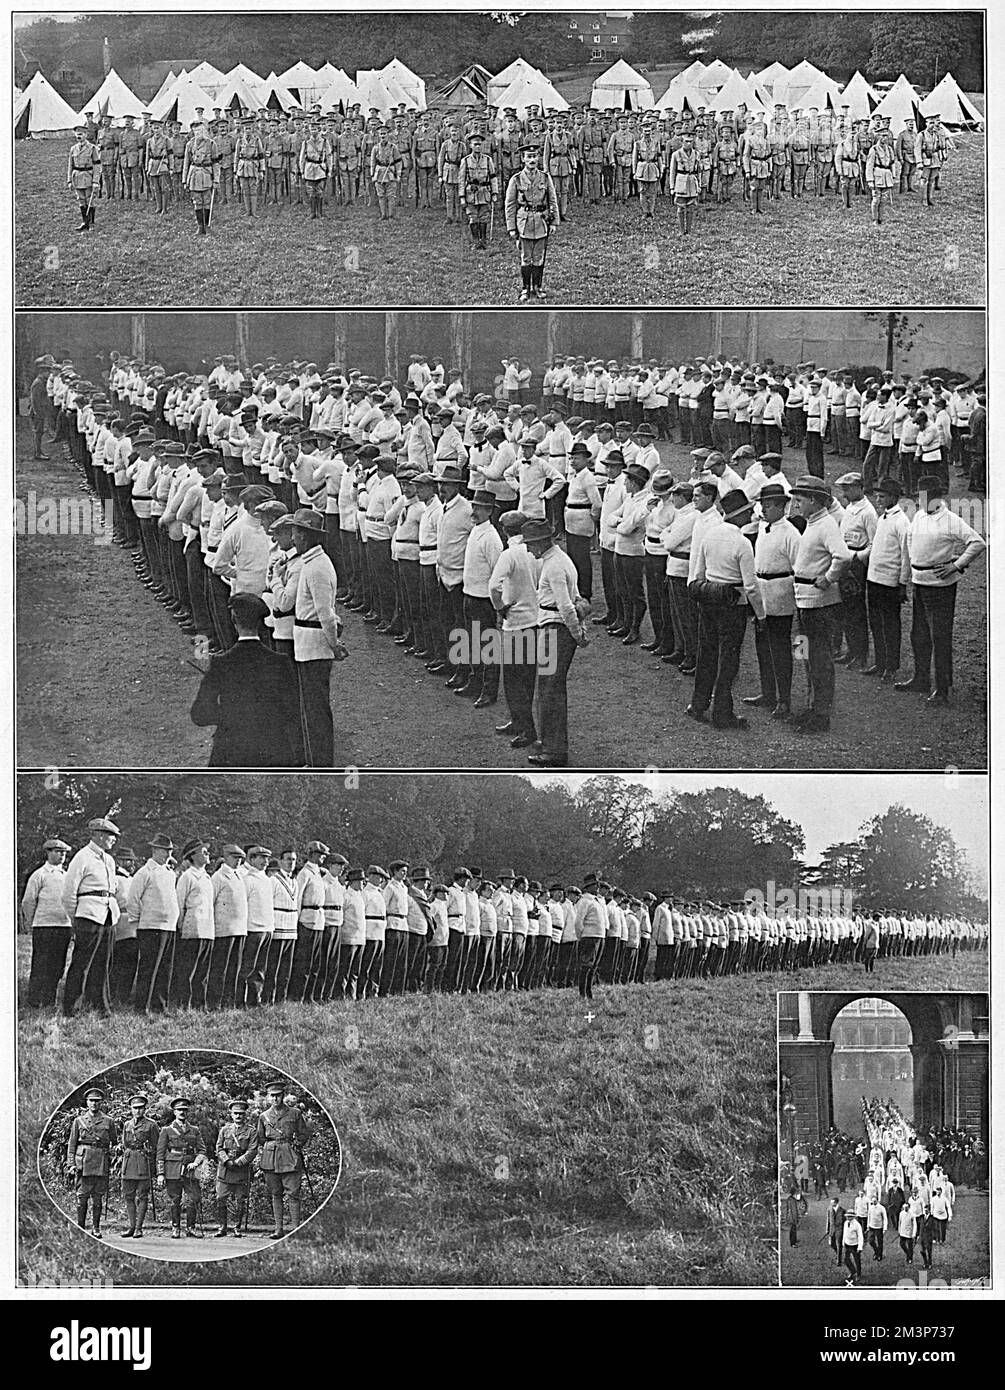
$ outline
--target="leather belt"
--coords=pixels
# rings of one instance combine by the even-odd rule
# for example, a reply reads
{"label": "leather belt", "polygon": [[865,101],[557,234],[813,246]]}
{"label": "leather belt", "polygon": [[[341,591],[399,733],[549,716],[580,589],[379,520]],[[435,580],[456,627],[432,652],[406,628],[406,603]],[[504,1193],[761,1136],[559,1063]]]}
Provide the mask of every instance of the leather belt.
{"label": "leather belt", "polygon": [[77,898],[88,897],[97,897],[107,899],[112,896],[111,890],[83,890],[77,892]]}
{"label": "leather belt", "polygon": [[794,583],[814,586],[816,583],[816,579],[821,576],[810,577],[794,575]]}
{"label": "leather belt", "polygon": [[756,578],[760,580],[774,580],[793,577],[793,571],[783,571],[780,572],[757,573]]}
{"label": "leather belt", "polygon": [[302,620],[295,617],[294,624],[297,627],[316,629],[322,629],[322,623],[318,620]]}
{"label": "leather belt", "polygon": [[669,552],[669,557],[679,560],[690,560],[690,551],[682,551],[678,550]]}

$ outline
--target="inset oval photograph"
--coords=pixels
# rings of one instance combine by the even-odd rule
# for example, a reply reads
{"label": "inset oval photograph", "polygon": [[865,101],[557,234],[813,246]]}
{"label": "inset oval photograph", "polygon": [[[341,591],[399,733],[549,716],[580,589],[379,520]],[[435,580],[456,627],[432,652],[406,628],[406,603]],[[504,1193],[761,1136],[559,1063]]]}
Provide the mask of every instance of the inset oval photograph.
{"label": "inset oval photograph", "polygon": [[233,1258],[267,1248],[309,1221],[330,1197],[341,1175],[341,1147],[334,1123],[321,1101],[285,1072],[252,1057],[227,1052],[183,1050],[130,1058],[79,1083],[47,1122],[38,1147],[38,1169],[44,1188],[58,1211],[83,1231],[121,1252],[180,1262]]}

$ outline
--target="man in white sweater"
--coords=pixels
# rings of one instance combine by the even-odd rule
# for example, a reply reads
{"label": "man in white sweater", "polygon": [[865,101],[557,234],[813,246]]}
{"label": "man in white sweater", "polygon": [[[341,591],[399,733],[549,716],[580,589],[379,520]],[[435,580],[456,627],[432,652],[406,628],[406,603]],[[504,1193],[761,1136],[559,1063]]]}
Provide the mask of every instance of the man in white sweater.
{"label": "man in white sweater", "polygon": [[150,841],[150,857],[132,878],[127,897],[127,916],[136,926],[138,946],[134,1004],[136,1012],[148,1014],[165,1010],[168,999],[179,910],[174,873],[167,863],[174,846],[170,838],[158,832]]}

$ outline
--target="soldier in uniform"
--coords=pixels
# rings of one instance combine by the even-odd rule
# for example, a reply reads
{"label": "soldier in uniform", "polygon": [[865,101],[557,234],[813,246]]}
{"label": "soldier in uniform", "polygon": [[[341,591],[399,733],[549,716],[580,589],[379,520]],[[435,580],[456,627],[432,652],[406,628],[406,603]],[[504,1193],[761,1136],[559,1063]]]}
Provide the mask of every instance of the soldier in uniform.
{"label": "soldier in uniform", "polygon": [[91,1207],[91,1233],[100,1239],[103,1199],[108,1190],[112,1150],[118,1142],[117,1128],[112,1118],[102,1110],[103,1092],[92,1087],[85,1094],[86,1110],[72,1121],[67,1144],[67,1168],[74,1176],[76,1198],[76,1221],[81,1230],[85,1228],[89,1203]]}
{"label": "soldier in uniform", "polygon": [[274,1082],[267,1087],[268,1107],[259,1117],[256,1138],[260,1168],[265,1176],[267,1188],[271,1197],[275,1229],[270,1235],[273,1240],[285,1235],[283,1201],[285,1196],[289,1202],[291,1231],[301,1223],[301,1190],[304,1172],[304,1147],[310,1138],[310,1129],[299,1107],[285,1105],[285,1085],[281,1082]]}
{"label": "soldier in uniform", "polygon": [[[784,105],[775,103],[774,111],[768,130],[768,138],[771,154],[771,198],[776,201],[780,199],[784,190],[786,175],[789,164],[789,127],[787,114]],[[749,186],[746,191],[749,196],[750,191]]]}
{"label": "soldier in uniform", "polygon": [[823,112],[818,119],[815,137],[813,141],[813,152],[815,172],[815,189],[817,196],[822,196],[825,191],[829,191],[834,159],[835,136],[832,121],[829,112]]}
{"label": "soldier in uniform", "polygon": [[[285,153],[283,134],[275,120],[270,122],[263,137],[265,183],[263,191],[263,201],[265,206],[272,204],[278,205],[281,200]],[[316,123],[312,123],[314,129],[317,129]]]}
{"label": "soldier in uniform", "polygon": [[331,151],[328,143],[316,122],[311,122],[299,153],[299,175],[308,193],[312,220],[322,219],[325,184],[331,170]]}
{"label": "soldier in uniform", "polygon": [[903,130],[898,134],[895,144],[896,157],[900,167],[899,192],[902,194],[914,191],[913,180],[917,166],[916,149],[917,134],[914,119],[907,119]]}
{"label": "soldier in uniform", "polygon": [[99,148],[88,140],[85,127],[81,125],[74,129],[75,140],[69,151],[67,173],[67,186],[74,192],[79,210],[81,221],[78,232],[86,231],[94,226],[95,211],[93,201],[102,177],[102,165]]}
{"label": "soldier in uniform", "polygon": [[185,1201],[186,1236],[195,1238],[201,1199],[201,1186],[197,1175],[200,1165],[199,1160],[206,1155],[206,1146],[200,1130],[187,1122],[191,1103],[187,1097],[177,1096],[171,1102],[174,1117],[170,1123],[162,1128],[158,1137],[156,1153],[157,1186],[159,1190],[166,1189],[170,1203],[171,1235],[173,1239],[181,1239],[181,1211],[183,1197]]}
{"label": "soldier in uniform", "polygon": [[124,119],[124,127],[119,136],[119,160],[123,178],[124,196],[130,200],[136,199],[140,197],[143,179],[142,136],[133,126],[134,117],[126,115]]}
{"label": "soldier in uniform", "polygon": [[648,219],[655,215],[656,200],[663,171],[660,145],[652,120],[646,120],[643,124],[642,132],[635,141],[632,153],[632,170],[644,214]]}
{"label": "soldier in uniform", "polygon": [[811,143],[808,121],[801,119],[797,119],[789,141],[789,156],[791,171],[791,183],[790,194],[793,199],[804,197],[806,181],[811,157]]}
{"label": "soldier in uniform", "polygon": [[540,169],[540,156],[536,146],[530,144],[523,149],[523,169],[510,180],[505,199],[505,214],[508,233],[513,240],[519,238],[521,271],[523,286],[520,296],[521,302],[526,302],[532,295],[543,299],[542,282],[550,229],[559,217],[557,194],[551,177]]}
{"label": "soldier in uniform", "polygon": [[411,150],[411,160],[416,173],[416,207],[431,208],[430,190],[437,166],[437,147],[436,136],[430,128],[426,115],[421,115],[412,137]]}
{"label": "soldier in uniform", "polygon": [[617,118],[616,129],[607,142],[606,155],[606,164],[614,169],[614,203],[629,201],[629,181],[631,177],[634,139],[628,127],[627,117],[622,115]]}
{"label": "soldier in uniform", "polygon": [[710,190],[713,173],[713,157],[714,139],[709,126],[709,121],[706,116],[697,123],[694,138],[694,146],[698,164],[698,201],[705,203],[707,194]]}
{"label": "soldier in uniform", "polygon": [[233,163],[235,178],[246,215],[253,218],[256,214],[259,183],[263,176],[265,163],[265,146],[262,138],[255,128],[255,117],[247,116],[241,122],[243,129],[237,133],[233,155]]}
{"label": "soldier in uniform", "polygon": [[357,194],[360,164],[361,138],[359,132],[345,124],[336,138],[334,151],[337,168],[337,196],[339,201],[349,205],[353,203]]}
{"label": "soldier in uniform", "polygon": [[98,147],[101,161],[101,186],[100,195],[110,200],[115,196],[117,179],[119,133],[106,115],[100,119],[95,143]]}
{"label": "soldier in uniform", "polygon": [[217,148],[219,176],[218,189],[222,204],[226,205],[234,200],[234,167],[233,163],[234,135],[229,121],[225,118],[217,121],[211,132],[211,136]]}
{"label": "soldier in uniform", "polygon": [[861,155],[858,132],[852,123],[838,139],[834,151],[834,163],[839,182],[839,186],[846,209],[850,209],[852,190],[857,189],[861,171]]}
{"label": "soldier in uniform", "polygon": [[210,137],[204,125],[193,125],[191,137],[185,148],[182,176],[183,185],[191,194],[200,236],[208,233],[213,190],[219,183],[219,158],[216,144]]}
{"label": "soldier in uniform", "polygon": [[146,1111],[148,1100],[141,1092],[130,1099],[130,1118],[123,1123],[121,1138],[122,1157],[121,1176],[121,1192],[128,1219],[128,1228],[120,1234],[125,1238],[142,1238],[144,1222],[151,1194],[159,1133],[157,1125],[148,1118]]}
{"label": "soldier in uniform", "polygon": [[183,175],[186,151],[190,137],[184,133],[179,122],[169,120],[168,125],[171,151],[170,162],[172,193],[177,202],[181,202],[185,185]]}
{"label": "soldier in uniform", "polygon": [[379,220],[392,220],[402,178],[403,168],[402,154],[389,129],[385,125],[370,152],[369,174],[379,208]]}
{"label": "soldier in uniform", "polygon": [[713,173],[716,191],[716,201],[720,203],[730,203],[732,184],[739,166],[739,158],[734,126],[730,123],[722,123],[719,127],[717,142],[713,150]]}
{"label": "soldier in uniform", "polygon": [[602,127],[592,111],[587,114],[581,133],[580,158],[584,171],[583,190],[582,196],[589,199],[591,205],[598,205],[602,195],[602,175],[604,163],[606,143]]}
{"label": "soldier in uniform", "polygon": [[463,143],[458,137],[454,126],[450,125],[447,129],[447,134],[440,146],[437,165],[440,184],[444,193],[446,204],[446,220],[448,224],[461,220],[458,195],[459,168],[465,153]]}
{"label": "soldier in uniform", "polygon": [[929,117],[924,129],[918,133],[915,144],[915,161],[925,178],[925,202],[927,206],[933,206],[933,193],[940,185],[940,175],[949,153],[949,142],[938,115]]}
{"label": "soldier in uniform", "polygon": [[558,200],[560,220],[565,221],[568,217],[569,191],[572,183],[577,160],[577,152],[575,143],[564,121],[557,122],[547,138],[544,150],[544,168],[554,182]]}
{"label": "soldier in uniform", "polygon": [[865,177],[872,194],[871,212],[874,224],[881,225],[883,218],[883,209],[890,206],[894,182],[894,170],[896,155],[889,126],[880,130],[878,138],[867,156]]}
{"label": "soldier in uniform", "polygon": [[495,155],[496,164],[503,187],[507,187],[510,179],[521,167],[521,148],[523,141],[523,133],[514,109],[508,109],[504,114],[502,129],[496,138]]}
{"label": "soldier in uniform", "polygon": [[170,187],[171,150],[170,143],[159,122],[151,118],[150,123],[151,130],[146,146],[146,174],[149,187],[153,190],[157,213],[162,215],[166,213]]}
{"label": "soldier in uniform", "polygon": [[404,116],[399,115],[394,118],[391,137],[400,154],[401,168],[400,178],[401,184],[401,201],[404,206],[407,200],[407,191],[411,185],[414,166],[412,154],[412,133]]}
{"label": "soldier in uniform", "polygon": [[462,159],[459,169],[458,196],[461,207],[467,213],[474,247],[486,249],[490,209],[498,198],[499,190],[494,161],[484,150],[484,139],[479,133],[471,137],[471,152]]}
{"label": "soldier in uniform", "polygon": [[761,214],[764,210],[762,204],[765,192],[772,176],[773,164],[772,149],[764,122],[758,118],[747,133],[743,156],[743,166],[748,185],[752,215]]}
{"label": "soldier in uniform", "polygon": [[673,152],[670,162],[669,185],[677,209],[679,229],[682,235],[687,235],[692,230],[695,206],[698,200],[699,186],[699,163],[692,136],[685,132],[679,149]]}
{"label": "soldier in uniform", "polygon": [[214,1234],[218,1238],[228,1235],[228,1213],[233,1212],[234,1237],[241,1237],[246,1229],[248,1204],[252,1175],[252,1166],[258,1147],[258,1128],[248,1123],[248,1103],[241,1099],[234,1099],[229,1105],[230,1121],[221,1127],[217,1137],[215,1149],[217,1159],[216,1200],[218,1228]]}

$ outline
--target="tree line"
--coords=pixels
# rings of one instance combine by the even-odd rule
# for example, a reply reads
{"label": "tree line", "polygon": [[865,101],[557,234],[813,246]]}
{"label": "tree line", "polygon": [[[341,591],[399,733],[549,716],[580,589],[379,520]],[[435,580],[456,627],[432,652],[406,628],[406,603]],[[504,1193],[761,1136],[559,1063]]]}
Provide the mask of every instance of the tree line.
{"label": "tree line", "polygon": [[457,776],[363,774],[345,777],[62,774],[22,776],[18,799],[18,873],[21,886],[40,861],[43,840],[58,834],[75,848],[85,842],[88,819],[109,814],[123,830],[120,842],[146,858],[146,840],[158,830],[172,835],[178,848],[188,835],[205,835],[217,850],[227,841],[263,843],[277,854],[287,844],[302,850],[309,840],[319,837],[357,864],[403,858],[447,878],[460,863],[494,873],[507,868],[547,882],[576,883],[591,869],[633,893],[669,888],[677,899],[731,901],[771,881],[781,887],[824,886],[851,890],[860,905],[909,912],[954,912],[983,915],[985,907],[966,854],[949,831],[906,807],[896,806],[864,823],[853,840],[829,846],[816,866],[807,864],[803,828],[782,816],[767,798],[727,787],[665,792],[615,776],[591,777],[574,792],[560,782],[540,784],[509,774]]}

